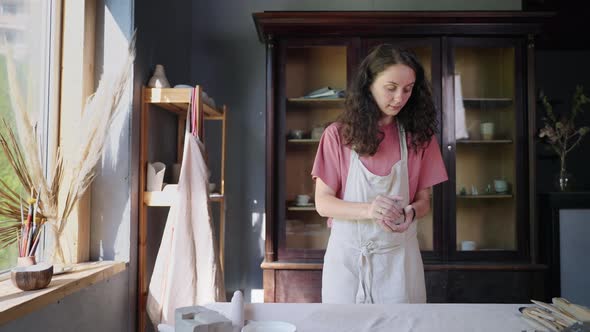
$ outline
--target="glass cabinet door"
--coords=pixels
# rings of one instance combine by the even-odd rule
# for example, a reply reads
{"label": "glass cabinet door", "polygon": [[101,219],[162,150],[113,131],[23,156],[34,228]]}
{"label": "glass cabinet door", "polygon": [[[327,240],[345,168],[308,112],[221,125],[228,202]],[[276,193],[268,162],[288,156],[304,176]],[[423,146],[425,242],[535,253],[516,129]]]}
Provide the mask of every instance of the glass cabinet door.
{"label": "glass cabinet door", "polygon": [[349,53],[351,48],[345,43],[305,43],[305,41],[293,41],[282,45],[284,96],[281,101],[284,110],[282,126],[284,159],[279,169],[283,196],[280,201],[283,205],[278,213],[284,213],[280,220],[284,221],[279,227],[279,258],[314,258],[321,259],[326,248],[330,232],[326,218],[321,217],[316,211],[314,199],[314,184],[311,173],[320,138],[325,127],[334,121],[343,110],[345,90],[347,86]]}
{"label": "glass cabinet door", "polygon": [[[394,39],[374,39],[366,41],[363,53],[368,54],[375,47],[380,44],[385,43],[393,45],[397,48],[411,50],[415,55],[424,68],[426,77],[430,84],[432,89],[432,93],[437,109],[441,110],[440,103],[441,88],[440,83],[441,72],[440,53],[440,40],[433,38],[398,38]],[[430,212],[419,220],[418,224],[418,239],[421,252],[430,252],[439,251],[440,244],[441,215],[434,215],[435,207],[438,200],[440,188],[431,188],[431,205]],[[441,137],[439,136],[437,141],[441,142]]]}
{"label": "glass cabinet door", "polygon": [[[431,251],[435,250],[434,243],[434,217],[433,219],[434,204],[432,192],[432,187],[431,189],[431,205],[429,213],[421,218],[417,224],[418,228],[418,234],[417,234],[419,245],[421,251]],[[433,54],[435,51],[433,46],[428,44],[424,45],[405,45],[405,48],[409,49],[413,51],[424,68],[426,77],[433,86],[433,67],[436,68],[436,64],[433,64],[433,59],[436,58]],[[404,44],[399,45],[404,46]]]}
{"label": "glass cabinet door", "polygon": [[455,210],[455,252],[459,255],[469,256],[512,252],[518,250],[518,196],[522,189],[519,183],[518,165],[519,137],[522,111],[520,99],[522,82],[517,79],[517,43],[509,40],[480,40],[476,42],[468,39],[457,39],[452,42],[451,54],[454,95],[454,127],[455,152]]}

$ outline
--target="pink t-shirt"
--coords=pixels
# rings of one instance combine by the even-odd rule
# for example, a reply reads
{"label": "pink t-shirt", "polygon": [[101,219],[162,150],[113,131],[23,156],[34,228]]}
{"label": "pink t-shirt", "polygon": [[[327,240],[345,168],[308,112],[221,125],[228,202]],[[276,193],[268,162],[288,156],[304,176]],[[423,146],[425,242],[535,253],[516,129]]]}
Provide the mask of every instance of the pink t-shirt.
{"label": "pink t-shirt", "polygon": [[[346,188],[346,182],[350,164],[351,152],[350,147],[344,145],[338,131],[340,124],[334,123],[327,127],[321,138],[311,174],[314,179],[318,177],[331,188],[335,191],[338,198],[342,199]],[[437,140],[433,136],[427,147],[420,149],[417,153],[408,146],[408,166],[410,202],[413,202],[417,192],[447,180],[448,178]],[[366,168],[374,174],[384,176],[389,174],[394,164],[401,159],[400,143],[397,125],[394,120],[391,124],[380,127],[385,135],[376,152],[373,156],[361,156],[360,160]],[[410,135],[406,134],[406,142],[410,143]]]}

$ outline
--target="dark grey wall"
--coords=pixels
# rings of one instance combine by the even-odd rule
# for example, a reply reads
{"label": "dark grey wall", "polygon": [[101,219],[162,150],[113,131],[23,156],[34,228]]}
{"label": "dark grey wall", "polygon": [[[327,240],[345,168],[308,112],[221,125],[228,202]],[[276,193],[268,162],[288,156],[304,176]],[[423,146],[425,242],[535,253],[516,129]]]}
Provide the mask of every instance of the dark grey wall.
{"label": "dark grey wall", "polygon": [[[433,1],[429,0],[387,1],[383,0],[363,1],[332,1],[244,0],[240,1],[218,0],[193,2],[192,16],[193,20],[190,57],[191,69],[190,74],[191,84],[200,83],[218,103],[229,105],[228,124],[226,183],[227,200],[226,213],[226,287],[229,291],[237,289],[245,290],[245,297],[250,300],[250,290],[262,288],[262,272],[259,266],[263,259],[264,241],[265,177],[265,47],[258,39],[252,17],[252,12],[280,10],[520,10],[521,1],[502,1]],[[211,144],[214,138],[207,138]]]}
{"label": "dark grey wall", "polygon": [[[571,110],[571,102],[576,85],[584,85],[586,96],[590,96],[590,65],[588,61],[590,57],[590,50],[567,51],[551,50],[538,50],[536,54],[536,89],[542,89],[549,99],[555,101],[553,107],[556,112],[567,111]],[[586,135],[580,145],[569,153],[566,160],[566,168],[574,177],[574,186],[579,190],[590,190],[590,173],[587,168],[590,163],[590,135]],[[545,152],[539,144],[537,179],[538,191],[543,192],[555,191],[554,180],[559,171],[559,157],[550,151]],[[584,114],[578,117],[578,124],[585,123],[586,126],[590,126],[590,105],[586,105]],[[543,125],[541,119],[546,113],[542,105],[537,105],[537,121],[539,129]]]}
{"label": "dark grey wall", "polygon": [[[192,14],[191,9],[191,1],[187,0],[168,1],[150,0],[136,1],[135,8],[135,26],[137,30],[137,57],[135,65],[134,96],[133,138],[139,143],[139,127],[140,95],[141,87],[146,85],[153,72],[156,64],[164,65],[166,75],[172,86],[182,83],[187,83],[190,71],[190,42]],[[148,162],[160,161],[170,165],[175,162],[176,154],[176,118],[168,112],[152,108],[149,113],[150,128],[149,133]],[[151,275],[165,225],[168,208],[150,208],[148,219],[148,240],[147,274]],[[137,244],[131,247],[136,261]],[[153,331],[153,327],[150,323],[146,324],[148,331]],[[137,157],[140,150],[134,150],[132,156]],[[136,226],[138,221],[137,214],[133,219]],[[138,179],[135,180],[134,187],[138,188]],[[134,167],[139,167],[137,160]]]}

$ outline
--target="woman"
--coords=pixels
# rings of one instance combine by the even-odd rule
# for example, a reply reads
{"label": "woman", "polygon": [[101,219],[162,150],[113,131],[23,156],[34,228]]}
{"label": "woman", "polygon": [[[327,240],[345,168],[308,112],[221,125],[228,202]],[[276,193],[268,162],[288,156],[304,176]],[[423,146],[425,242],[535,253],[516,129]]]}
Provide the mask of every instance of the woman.
{"label": "woman", "polygon": [[416,221],[430,210],[430,187],[448,179],[438,144],[434,136],[437,128],[436,112],[428,83],[425,78],[424,69],[411,52],[397,49],[386,43],[375,48],[363,61],[347,95],[344,112],[338,121],[327,127],[321,139],[312,172],[316,183],[315,196],[316,207],[319,214],[331,218],[331,233],[324,260],[322,287],[322,302],[327,303],[424,303],[426,299],[423,267],[417,239]]}

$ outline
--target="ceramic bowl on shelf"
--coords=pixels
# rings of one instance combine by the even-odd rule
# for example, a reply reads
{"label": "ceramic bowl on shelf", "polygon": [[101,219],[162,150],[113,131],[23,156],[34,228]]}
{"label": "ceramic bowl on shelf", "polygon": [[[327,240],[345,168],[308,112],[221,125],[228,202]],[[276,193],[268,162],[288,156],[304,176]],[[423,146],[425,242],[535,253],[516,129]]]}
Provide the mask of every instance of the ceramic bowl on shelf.
{"label": "ceramic bowl on shelf", "polygon": [[494,180],[494,188],[496,193],[507,193],[508,191],[508,185],[506,181],[504,180]]}
{"label": "ceramic bowl on shelf", "polygon": [[296,206],[308,206],[311,198],[310,195],[304,194],[300,194],[296,196],[295,203]]}
{"label": "ceramic bowl on shelf", "polygon": [[311,139],[314,139],[319,140],[321,137],[324,131],[324,127],[314,127],[311,132]]}
{"label": "ceramic bowl on shelf", "polygon": [[463,241],[461,241],[461,250],[464,251],[472,251],[476,250],[476,243],[475,241],[465,240]]}
{"label": "ceramic bowl on shelf", "polygon": [[304,130],[300,129],[294,129],[290,131],[288,135],[290,139],[303,139],[306,137],[306,133]]}
{"label": "ceramic bowl on shelf", "polygon": [[24,291],[35,290],[44,288],[48,286],[53,276],[53,265],[46,263],[33,264],[35,265],[14,267],[11,271],[11,280],[14,286]]}

